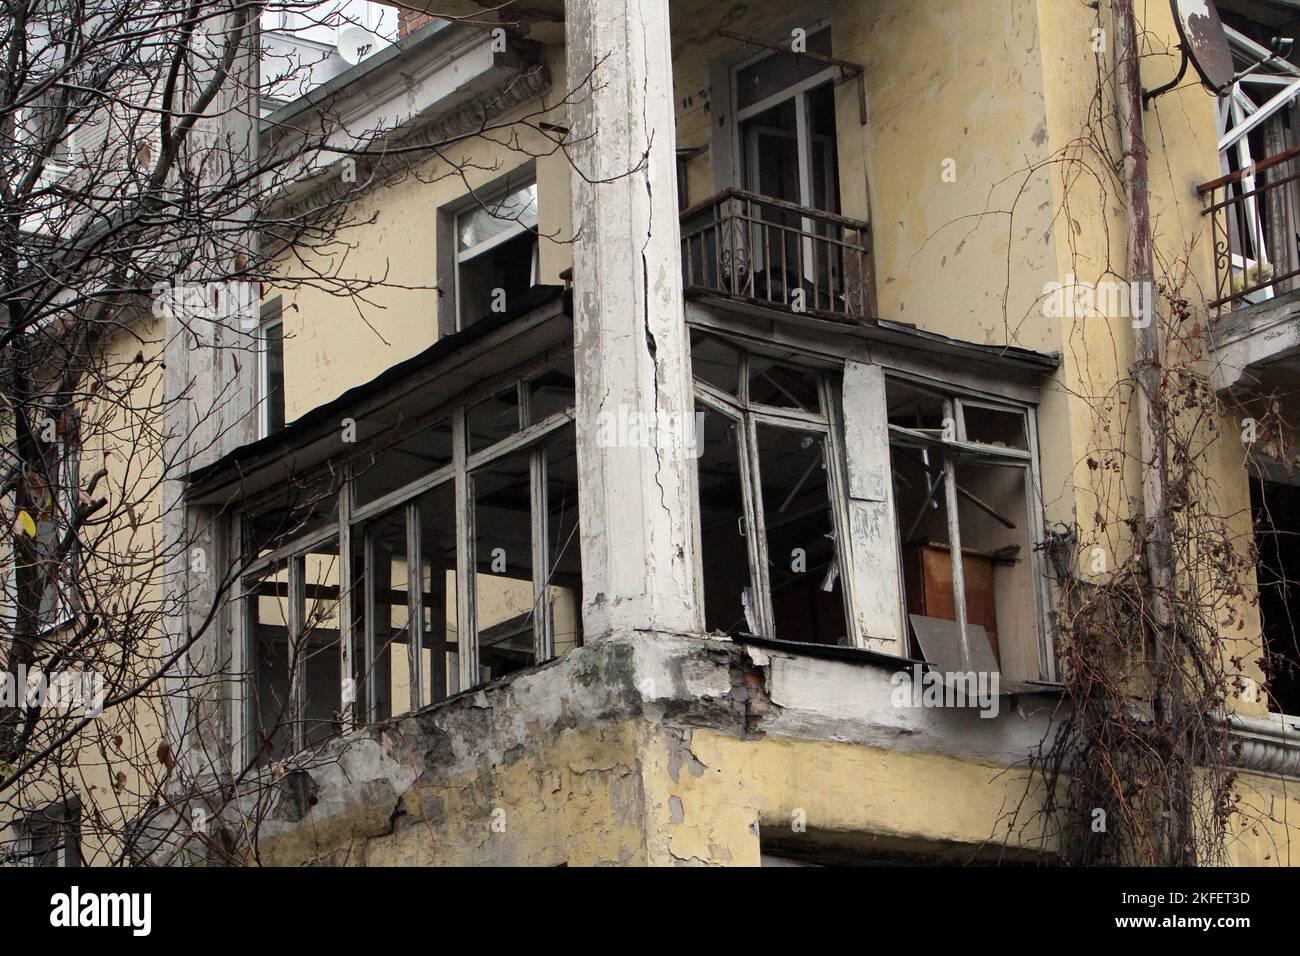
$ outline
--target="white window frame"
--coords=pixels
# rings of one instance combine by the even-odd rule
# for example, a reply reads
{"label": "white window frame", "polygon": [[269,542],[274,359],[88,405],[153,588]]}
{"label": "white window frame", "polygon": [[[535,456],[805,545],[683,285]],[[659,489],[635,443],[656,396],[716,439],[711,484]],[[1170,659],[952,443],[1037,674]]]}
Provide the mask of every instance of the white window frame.
{"label": "white window frame", "polygon": [[[40,812],[28,814],[13,823],[14,841],[14,866],[18,868],[37,868],[33,831],[37,825],[53,825],[58,827],[62,835],[52,867],[59,868],[81,867],[83,860],[80,847],[80,806],[75,804],[57,803]],[[70,839],[77,845],[75,857],[68,852]]]}
{"label": "white window frame", "polygon": [[[57,479],[61,498],[50,537],[54,547],[58,546],[67,532],[79,505],[78,486],[80,478],[80,445],[72,445],[64,438],[59,438],[55,444]],[[79,556],[79,542],[75,542],[64,560],[64,565],[50,586],[54,588],[55,600],[48,617],[38,615],[39,634],[45,636],[56,632],[71,624],[75,614],[75,598],[71,586],[75,580],[77,563]],[[41,605],[45,601],[42,594]],[[16,570],[14,580],[16,589]]]}
{"label": "white window frame", "polygon": [[[1035,646],[1039,659],[1039,680],[1054,683],[1057,679],[1056,653],[1047,620],[1050,597],[1047,590],[1046,568],[1041,546],[1045,538],[1035,410],[1032,406],[1009,400],[977,395],[946,382],[922,381],[903,373],[886,370],[886,383],[894,381],[930,392],[943,399],[945,418],[951,418],[955,427],[955,438],[890,424],[888,428],[890,446],[938,446],[945,454],[944,490],[950,529],[949,551],[953,566],[954,603],[958,625],[967,641],[963,579],[960,556],[962,547],[960,527],[955,514],[956,490],[955,477],[950,466],[954,461],[977,459],[1002,467],[1016,467],[1025,470],[1025,508],[1030,550],[1026,557],[1033,586],[1035,635]],[[1014,449],[967,440],[964,410],[966,406],[1018,414],[1024,422],[1026,449]],[[907,622],[905,583],[900,572],[898,597],[903,621]],[[900,570],[903,566],[901,558],[906,529],[896,525],[895,534]],[[911,646],[910,628],[905,626],[904,631]]]}
{"label": "white window frame", "polygon": [[[820,409],[816,412],[762,404],[749,399],[749,363],[755,352],[714,332],[709,334],[738,352],[738,395],[732,395],[697,377],[693,377],[694,399],[732,420],[738,427],[744,451],[739,476],[743,494],[750,583],[753,594],[758,635],[783,640],[776,628],[768,568],[766,524],[761,499],[761,463],[758,456],[757,427],[763,425],[816,434],[824,441],[828,501],[831,513],[849,646],[867,647],[867,640],[853,611],[856,594],[848,545],[851,524],[847,508],[847,481],[841,424],[838,418],[835,388],[828,375],[833,370],[819,363],[810,364],[788,356],[779,361],[817,375]],[[701,516],[696,508],[694,536],[697,544],[702,540]],[[698,591],[703,594],[703,560],[697,569]]]}
{"label": "white window frame", "polygon": [[[236,682],[234,710],[240,717],[232,732],[242,764],[255,753],[256,687],[249,668],[254,660],[252,613],[258,579],[281,564],[285,566],[288,591],[287,618],[291,647],[300,624],[302,600],[305,596],[303,558],[324,543],[337,542],[339,555],[340,680],[346,709],[354,642],[365,649],[367,664],[374,659],[375,615],[368,613],[360,643],[353,629],[353,602],[367,599],[370,577],[362,594],[355,594],[351,563],[342,556],[352,553],[352,540],[365,534],[371,521],[406,509],[409,530],[414,503],[433,489],[451,482],[455,488],[457,516],[457,574],[458,692],[480,686],[476,613],[477,581],[473,526],[475,473],[504,457],[529,450],[534,589],[539,603],[533,616],[534,650],[538,664],[555,657],[555,638],[550,601],[544,598],[549,585],[545,464],[546,444],[575,421],[574,405],[534,422],[530,406],[529,383],[557,365],[549,355],[531,361],[502,378],[493,379],[411,423],[408,430],[417,430],[447,421],[453,428],[453,461],[360,506],[353,501],[353,463],[383,450],[370,442],[342,464],[337,519],[258,557],[243,569],[235,590],[236,659],[245,678]],[[513,434],[477,451],[470,452],[466,414],[472,406],[513,386],[519,399],[520,428]],[[344,734],[356,723],[373,723],[374,689],[363,682],[352,689],[352,710]],[[412,712],[432,702],[422,688],[423,670],[412,663],[411,676]],[[244,549],[241,528],[247,508],[232,521],[230,540],[237,555]],[[421,618],[418,588],[410,590],[408,626],[416,628]],[[295,721],[290,753],[302,750],[301,721]],[[418,547],[408,542],[408,561],[419,562]],[[297,678],[290,691],[301,694],[306,682]],[[420,641],[412,639],[407,653],[419,654]],[[262,501],[261,497],[248,503],[255,510]]]}
{"label": "white window frame", "polygon": [[[61,141],[66,156],[65,160],[47,159],[41,172],[39,180],[42,185],[50,185],[56,180],[66,177],[70,172],[76,156],[76,129],[74,126]],[[42,109],[34,105],[17,109],[16,122],[19,141],[29,141],[39,135],[40,131],[30,129],[32,118],[41,116]]]}
{"label": "white window frame", "polygon": [[[459,237],[462,218],[491,208],[492,204],[531,185],[536,191],[538,184],[536,175],[532,175],[524,181],[490,191],[489,197],[473,203],[456,211],[452,218],[451,240],[453,253],[456,330],[460,331],[467,327],[462,312],[461,281],[461,270],[463,265],[526,232],[539,236],[535,230],[517,221],[509,222],[501,232],[462,251],[460,247]],[[536,286],[540,278],[540,238],[533,247],[530,271],[530,286]],[[538,202],[540,215],[540,196]]]}
{"label": "white window frame", "polygon": [[[283,373],[284,355],[284,318],[283,307],[278,298],[262,307],[268,311],[266,317],[259,322],[258,333],[258,367],[257,372],[258,426],[259,438],[264,438],[271,434],[270,370],[269,349],[270,340],[266,332],[278,326],[280,330],[281,365]],[[281,400],[285,398],[282,385]]]}
{"label": "white window frame", "polygon": [[[756,157],[745,145],[743,127],[748,120],[791,99],[795,101],[796,119],[796,151],[798,159],[799,199],[797,204],[807,208],[815,208],[811,163],[812,139],[808,113],[808,93],[836,80],[837,67],[830,65],[818,73],[741,109],[738,100],[738,75],[745,69],[782,54],[774,50],[765,50],[733,65],[729,71],[731,110],[734,118],[732,152],[735,164],[734,181],[743,188],[753,192],[758,190],[747,184],[748,174]],[[806,278],[812,279],[813,248],[811,236],[802,239]],[[823,18],[804,29],[809,37],[831,27],[831,18]],[[813,221],[805,217],[800,220],[800,230],[806,234],[814,231]]]}

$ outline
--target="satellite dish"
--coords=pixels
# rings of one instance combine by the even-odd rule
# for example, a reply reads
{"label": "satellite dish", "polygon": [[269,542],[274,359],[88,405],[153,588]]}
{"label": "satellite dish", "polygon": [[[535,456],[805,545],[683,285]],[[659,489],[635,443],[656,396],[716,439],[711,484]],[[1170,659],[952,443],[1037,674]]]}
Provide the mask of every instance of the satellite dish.
{"label": "satellite dish", "polygon": [[1173,17],[1180,40],[1178,47],[1182,55],[1178,72],[1172,81],[1159,87],[1142,93],[1142,104],[1145,110],[1150,100],[1176,88],[1185,76],[1189,62],[1193,64],[1203,84],[1213,93],[1220,94],[1233,83],[1236,77],[1232,55],[1226,35],[1213,0],[1170,0]]}
{"label": "satellite dish", "polygon": [[1171,0],[1172,11],[1184,55],[1188,57],[1206,87],[1217,94],[1234,81],[1235,69],[1228,40],[1213,0]]}
{"label": "satellite dish", "polygon": [[339,32],[336,48],[340,56],[349,64],[356,65],[377,50],[381,42],[378,37],[362,27],[356,26],[348,26]]}

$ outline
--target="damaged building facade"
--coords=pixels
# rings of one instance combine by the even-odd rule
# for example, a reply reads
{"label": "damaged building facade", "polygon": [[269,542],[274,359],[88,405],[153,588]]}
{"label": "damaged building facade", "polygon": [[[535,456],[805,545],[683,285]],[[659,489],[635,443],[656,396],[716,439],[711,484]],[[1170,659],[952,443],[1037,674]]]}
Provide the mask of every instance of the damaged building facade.
{"label": "damaged building facade", "polygon": [[[1058,838],[1042,814],[1044,780],[1029,765],[1062,713],[1057,541],[1089,575],[1119,562],[1132,492],[1109,485],[1097,448],[1136,443],[1136,422],[1107,402],[1135,353],[1136,314],[1062,305],[1061,295],[1122,281],[1128,212],[1077,156],[1110,148],[1097,116],[1099,57],[1114,59],[1108,13],[1050,0],[853,0],[797,4],[539,0],[491,15],[469,2],[429,7],[472,23],[404,16],[404,37],[264,116],[263,149],[292,149],[295,126],[401,116],[403,142],[452,143],[364,197],[346,269],[390,279],[363,307],[294,284],[296,257],[262,299],[259,359],[228,373],[247,397],[175,480],[198,544],[237,577],[229,593],[194,573],[184,584],[199,619],[217,602],[216,625],[191,652],[172,728],[189,791],[148,821],[154,863],[202,860],[205,846],[176,824],[204,808],[215,834],[256,825],[255,859],[274,864],[527,865],[1050,861]],[[1149,103],[1150,193],[1157,254],[1207,327],[1218,388],[1246,403],[1293,376],[1295,232],[1264,213],[1285,252],[1269,253],[1217,214],[1261,215],[1250,194],[1262,157],[1288,150],[1290,106],[1222,145],[1263,103],[1228,105],[1190,81]],[[1223,636],[1242,678],[1225,720],[1244,825],[1229,827],[1232,863],[1288,863],[1298,804],[1300,705],[1253,648],[1268,642],[1295,661],[1295,639],[1263,597],[1244,631]],[[1295,494],[1283,463],[1264,474],[1243,443],[1223,439],[1203,452],[1236,533],[1251,537],[1252,503]],[[1179,69],[1173,18],[1161,3],[1143,15],[1143,86],[1165,84]],[[1250,8],[1292,5],[1221,4],[1249,56]],[[302,202],[343,175],[343,158],[284,202]],[[1300,76],[1282,59],[1258,74],[1280,91]],[[168,371],[211,390],[192,354]],[[1264,567],[1293,561],[1294,545],[1281,544]],[[1242,246],[1220,253],[1219,231]]]}

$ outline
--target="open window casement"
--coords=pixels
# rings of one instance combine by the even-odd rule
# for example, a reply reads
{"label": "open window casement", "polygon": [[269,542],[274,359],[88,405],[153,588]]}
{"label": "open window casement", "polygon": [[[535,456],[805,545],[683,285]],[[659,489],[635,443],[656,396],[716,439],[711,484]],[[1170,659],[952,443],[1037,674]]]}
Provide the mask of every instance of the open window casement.
{"label": "open window casement", "polygon": [[855,613],[859,629],[871,648],[902,656],[906,645],[899,594],[893,583],[900,579],[898,541],[889,465],[889,439],[884,372],[880,367],[849,360],[845,367],[842,391],[844,425],[848,508],[850,527],[849,555],[856,587]]}

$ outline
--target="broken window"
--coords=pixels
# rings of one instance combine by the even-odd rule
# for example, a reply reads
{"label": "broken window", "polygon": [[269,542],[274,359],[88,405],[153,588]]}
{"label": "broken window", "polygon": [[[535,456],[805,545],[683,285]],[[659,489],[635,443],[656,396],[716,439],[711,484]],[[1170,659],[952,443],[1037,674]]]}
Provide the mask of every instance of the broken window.
{"label": "broken window", "polygon": [[563,432],[545,450],[545,495],[546,563],[544,567],[548,618],[544,625],[552,636],[552,652],[556,657],[582,644],[582,594],[576,440],[571,428]]}
{"label": "broken window", "polygon": [[532,473],[534,452],[527,451],[498,458],[473,474],[474,504],[476,622],[479,652],[479,680],[487,681],[504,676],[535,663],[534,636],[534,611],[535,607]]}
{"label": "broken window", "polygon": [[[250,743],[263,763],[320,741],[344,726],[350,713],[361,722],[403,714],[581,645],[582,596],[572,366],[562,362],[545,365],[405,429],[397,441],[389,431],[309,481],[294,480],[245,512],[242,521],[245,555],[251,562],[245,577]],[[339,537],[350,540],[350,555],[340,558]]]}
{"label": "broken window", "polygon": [[414,700],[410,654],[410,621],[408,609],[410,570],[407,541],[408,527],[408,509],[403,505],[367,526],[364,533],[365,559],[364,580],[366,584],[362,618],[365,636],[361,684],[367,694],[369,713],[372,719],[383,719],[411,710]]}
{"label": "broken window", "polygon": [[443,419],[433,424],[415,427],[399,426],[396,430],[403,434],[398,440],[378,446],[353,465],[355,502],[359,505],[367,504],[408,485],[451,464],[453,457],[453,429],[449,420]]}
{"label": "broken window", "polygon": [[283,476],[274,490],[258,500],[244,515],[241,523],[244,553],[248,556],[263,555],[285,548],[294,540],[300,540],[336,524],[338,519],[338,477],[326,471],[310,474],[290,473]]}
{"label": "broken window", "polygon": [[776,634],[788,639],[844,645],[849,644],[836,543],[836,530],[828,486],[828,437],[821,433],[765,424],[756,426],[761,510],[757,516],[764,525],[772,620]]}
{"label": "broken window", "polygon": [[258,763],[275,761],[300,748],[318,743],[342,729],[344,685],[340,679],[341,602],[340,567],[337,539],[330,539],[274,564],[265,571],[245,579],[247,625],[249,630],[249,670],[253,687],[250,709],[252,744]]}
{"label": "broken window", "polygon": [[711,632],[758,631],[749,566],[741,455],[740,420],[719,409],[696,403],[703,429],[696,439],[701,453],[697,461],[700,533],[704,588],[705,628]]}
{"label": "broken window", "polygon": [[[698,355],[697,408],[701,429],[697,467],[705,620],[707,630],[744,631],[785,640],[840,645],[852,645],[838,541],[843,541],[841,514],[832,488],[842,482],[827,409],[828,372],[783,358],[734,351],[710,338],[700,336],[693,344],[693,363]],[[733,398],[713,385],[734,354],[740,394]]]}
{"label": "broken window", "polygon": [[420,682],[419,706],[437,702],[460,691],[459,663],[457,565],[457,519],[455,483],[448,480],[415,502],[412,528],[419,531],[419,629],[416,635]]}
{"label": "broken window", "polygon": [[292,725],[295,710],[291,698],[290,676],[289,603],[289,577],[287,564],[281,563],[246,582],[250,658],[249,669],[253,690],[250,709],[252,750],[258,763],[268,763],[282,758],[292,751]]}
{"label": "broken window", "polygon": [[467,412],[468,450],[470,454],[476,453],[518,431],[521,425],[521,416],[518,387],[513,384],[508,388],[471,406]]}
{"label": "broken window", "polygon": [[528,424],[542,422],[554,415],[563,413],[575,407],[575,383],[572,368],[551,368],[527,382],[528,410]]}
{"label": "broken window", "polygon": [[1024,408],[966,399],[890,378],[886,387],[893,486],[905,606],[914,655],[945,669],[998,670],[1010,680],[1040,680],[1052,672],[1041,636],[1042,580],[1035,547],[1039,537],[1034,508],[1034,482],[1028,413]]}
{"label": "broken window", "polygon": [[297,572],[303,579],[301,599],[302,604],[301,625],[293,629],[294,641],[291,652],[300,669],[297,675],[299,699],[297,709],[301,715],[300,746],[309,746],[322,741],[341,729],[342,701],[342,685],[339,678],[340,657],[340,560],[337,538],[311,548],[297,560]]}
{"label": "broken window", "polygon": [[455,225],[456,249],[456,297],[458,312],[458,328],[463,329],[490,314],[509,311],[511,300],[539,283],[538,210],[536,182],[532,182],[479,202],[457,215]]}

